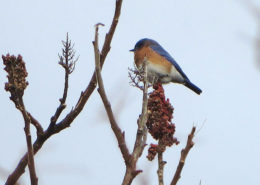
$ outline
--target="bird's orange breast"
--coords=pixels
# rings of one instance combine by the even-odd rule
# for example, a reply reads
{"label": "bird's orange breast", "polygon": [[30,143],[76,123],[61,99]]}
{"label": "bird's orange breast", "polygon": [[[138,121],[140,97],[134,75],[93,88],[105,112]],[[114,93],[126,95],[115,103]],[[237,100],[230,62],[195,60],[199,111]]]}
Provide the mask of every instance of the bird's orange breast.
{"label": "bird's orange breast", "polygon": [[159,68],[162,68],[169,73],[170,73],[172,66],[172,64],[165,58],[159,54],[155,52],[155,51],[148,47],[143,47],[135,52],[135,63],[138,68],[140,68],[142,64],[145,60],[150,62],[151,63],[156,66],[157,65],[161,67]]}

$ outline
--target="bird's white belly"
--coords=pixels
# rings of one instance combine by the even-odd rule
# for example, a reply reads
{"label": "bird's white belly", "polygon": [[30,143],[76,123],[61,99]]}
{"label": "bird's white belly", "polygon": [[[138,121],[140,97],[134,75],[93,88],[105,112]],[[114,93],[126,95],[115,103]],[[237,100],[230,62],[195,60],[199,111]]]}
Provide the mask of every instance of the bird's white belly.
{"label": "bird's white belly", "polygon": [[166,67],[156,64],[154,64],[148,61],[148,63],[147,67],[148,73],[155,73],[163,75],[167,75],[171,74],[164,68]]}
{"label": "bird's white belly", "polygon": [[180,83],[184,83],[185,79],[184,78],[177,70],[174,66],[172,66],[170,74],[172,81],[173,82]]}
{"label": "bird's white belly", "polygon": [[184,78],[181,75],[176,69],[173,65],[170,70],[168,70],[163,66],[156,64],[154,64],[148,61],[147,69],[148,71],[148,76],[150,77],[154,76],[153,77],[159,78],[162,83],[167,83],[171,82],[182,83],[184,82]]}

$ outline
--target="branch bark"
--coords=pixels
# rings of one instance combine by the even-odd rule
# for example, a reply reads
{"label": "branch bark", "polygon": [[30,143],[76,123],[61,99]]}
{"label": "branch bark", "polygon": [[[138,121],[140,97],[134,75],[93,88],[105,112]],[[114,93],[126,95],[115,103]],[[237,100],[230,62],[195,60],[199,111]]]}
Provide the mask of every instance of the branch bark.
{"label": "branch bark", "polygon": [[143,151],[145,146],[146,146],[147,132],[146,124],[148,116],[147,113],[148,95],[147,91],[148,91],[147,69],[147,63],[145,60],[143,65],[144,71],[144,82],[143,80],[144,85],[143,92],[143,96],[142,113],[138,120],[138,126],[135,143],[133,151],[131,155],[131,159],[129,164],[126,166],[126,170],[125,175],[123,180],[122,185],[130,185],[135,177],[141,172],[143,171],[139,170],[136,170],[136,164],[138,160],[142,154]]}
{"label": "branch bark", "polygon": [[159,140],[158,145],[158,168],[157,172],[159,185],[164,185],[164,166],[166,163],[167,162],[163,161],[163,154],[165,146],[162,145],[161,140]]}
{"label": "branch bark", "polygon": [[119,148],[120,148],[122,154],[126,165],[129,163],[130,157],[129,151],[126,145],[124,134],[124,132],[122,132],[116,121],[112,110],[111,105],[106,95],[106,94],[102,78],[101,74],[100,59],[100,53],[98,47],[98,27],[103,24],[100,23],[96,25],[95,37],[95,41],[93,43],[94,47],[95,59],[96,77],[98,82],[98,91],[100,95],[102,100],[109,119],[111,126],[112,129],[117,139]]}
{"label": "branch bark", "polygon": [[196,127],[193,127],[190,134],[188,136],[187,142],[185,147],[183,150],[182,148],[180,160],[173,178],[171,184],[169,185],[176,185],[181,176],[181,173],[185,163],[186,158],[190,150],[194,145],[194,144],[193,140],[196,129]]}
{"label": "branch bark", "polygon": [[74,45],[72,45],[71,40],[69,40],[68,34],[67,32],[66,41],[62,41],[62,42],[64,49],[62,49],[62,53],[63,54],[59,55],[59,64],[64,68],[65,72],[65,81],[64,85],[63,94],[62,98],[59,99],[60,103],[60,104],[56,110],[55,114],[51,117],[50,123],[49,127],[54,127],[58,119],[62,112],[66,107],[66,101],[68,92],[69,84],[69,75],[73,72],[75,67],[75,63],[77,62],[78,58],[78,57],[75,59],[74,60],[75,54],[74,48],[73,50]]}
{"label": "branch bark", "polygon": [[30,127],[30,121],[31,123],[30,117],[27,113],[27,112],[24,105],[22,97],[19,97],[19,104],[18,108],[22,114],[24,119],[25,125],[24,129],[26,138],[27,145],[28,157],[28,166],[30,175],[31,185],[37,185],[38,183],[38,179],[36,173],[34,159],[34,155],[31,138]]}
{"label": "branch bark", "polygon": [[111,125],[111,127],[117,139],[119,148],[120,148],[123,157],[126,165],[126,171],[124,179],[122,185],[130,185],[137,174],[141,172],[141,170],[136,170],[136,164],[138,160],[141,155],[146,144],[147,131],[146,127],[147,115],[147,105],[148,101],[147,94],[148,85],[147,80],[147,69],[146,62],[144,62],[144,77],[143,100],[142,113],[138,121],[138,128],[135,145],[131,156],[125,142],[124,134],[119,127],[116,121],[109,101],[106,94],[101,74],[101,66],[100,62],[101,58],[98,45],[98,27],[104,24],[98,23],[95,30],[95,38],[93,42],[94,47],[95,59],[96,77],[98,84],[98,91],[101,97]]}
{"label": "branch bark", "polygon": [[[35,155],[43,145],[48,138],[57,133],[70,126],[70,125],[79,114],[81,112],[89,98],[95,89],[97,84],[95,71],[88,85],[84,91],[82,92],[76,105],[74,109],[73,109],[67,114],[63,120],[56,124],[52,127],[48,127],[48,128],[42,135],[38,135],[36,140],[33,145],[33,151]],[[107,55],[110,50],[110,45],[116,29],[120,15],[121,11],[122,1],[124,0],[116,0],[116,6],[114,15],[109,31],[106,35],[105,41],[101,52],[100,59],[100,67],[102,68],[103,65],[105,61]],[[21,159],[14,171],[10,174],[5,184],[6,185],[12,185],[16,183],[20,176],[24,173],[26,165],[28,164],[28,153],[26,153]]]}
{"label": "branch bark", "polygon": [[32,124],[34,125],[37,131],[37,135],[41,135],[45,132],[44,131],[40,123],[28,112],[27,113],[28,117],[29,116],[31,123]]}
{"label": "branch bark", "polygon": [[[32,142],[31,140],[30,125],[31,122],[30,117],[27,111],[26,110],[23,100],[24,91],[28,85],[26,78],[28,74],[26,68],[25,63],[23,60],[21,55],[18,55],[18,57],[13,56],[15,55],[10,56],[8,53],[6,56],[2,55],[3,62],[5,66],[4,70],[6,71],[8,75],[7,76],[8,82],[5,83],[5,90],[10,93],[10,100],[14,103],[16,108],[20,111],[23,117],[25,125],[24,128],[25,135],[26,139],[28,156],[27,155],[27,160],[29,161],[28,165],[30,174],[31,184],[33,185],[37,185],[38,183],[38,179],[36,174],[34,160]],[[39,129],[41,129],[41,125],[37,122],[37,131],[40,132]],[[34,122],[35,122],[35,120],[31,121]]]}

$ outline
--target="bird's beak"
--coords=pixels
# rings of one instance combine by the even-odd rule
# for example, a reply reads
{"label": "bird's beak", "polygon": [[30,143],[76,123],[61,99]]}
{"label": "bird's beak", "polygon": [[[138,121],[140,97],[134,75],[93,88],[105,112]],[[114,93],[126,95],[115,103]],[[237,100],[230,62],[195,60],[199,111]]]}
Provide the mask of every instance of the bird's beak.
{"label": "bird's beak", "polygon": [[132,50],[128,50],[131,52],[135,52],[135,49],[130,49]]}

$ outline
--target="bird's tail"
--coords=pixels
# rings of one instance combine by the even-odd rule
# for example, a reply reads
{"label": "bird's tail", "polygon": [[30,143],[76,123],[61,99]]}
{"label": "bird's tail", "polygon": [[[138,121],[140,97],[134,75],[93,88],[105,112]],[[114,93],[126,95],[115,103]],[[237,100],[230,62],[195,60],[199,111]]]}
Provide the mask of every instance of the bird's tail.
{"label": "bird's tail", "polygon": [[199,95],[201,95],[199,94],[203,91],[202,90],[191,82],[190,81],[186,81],[184,84],[184,85]]}

